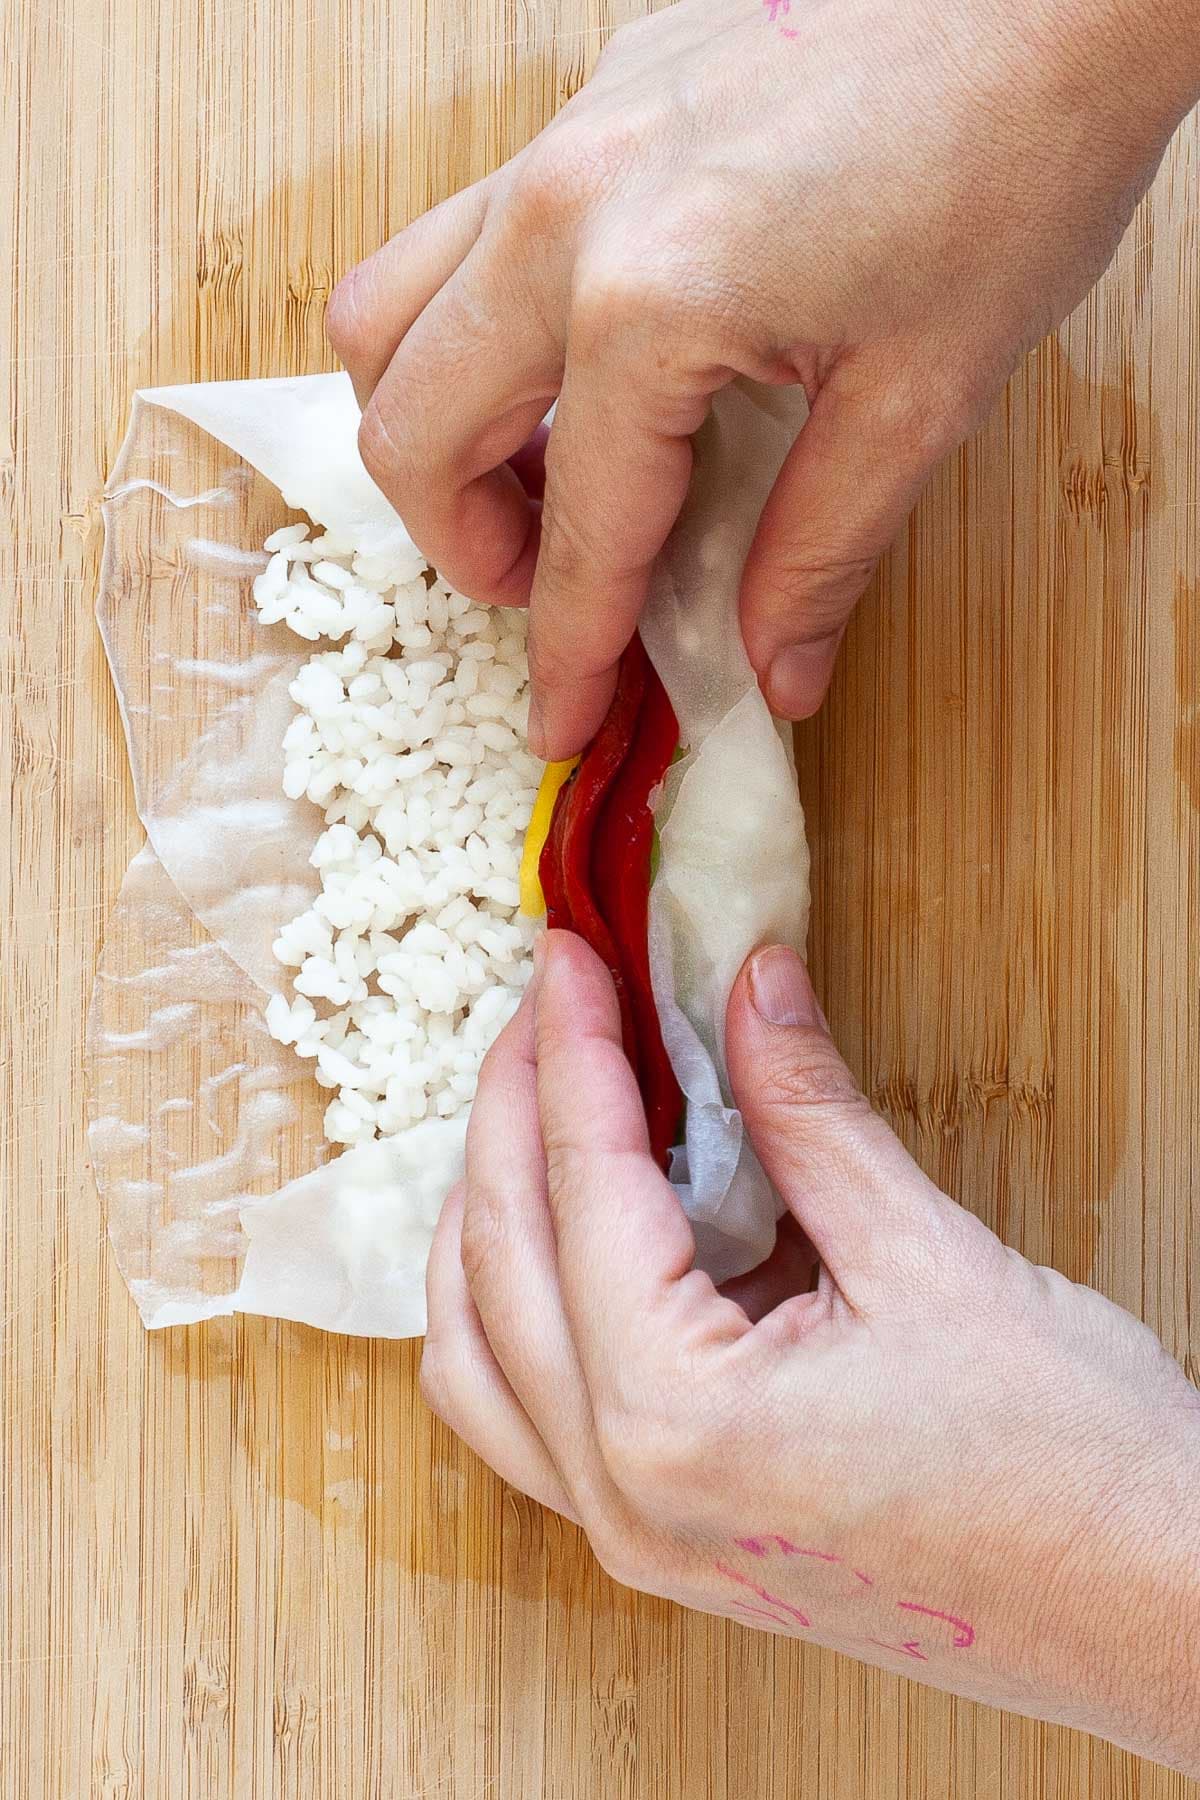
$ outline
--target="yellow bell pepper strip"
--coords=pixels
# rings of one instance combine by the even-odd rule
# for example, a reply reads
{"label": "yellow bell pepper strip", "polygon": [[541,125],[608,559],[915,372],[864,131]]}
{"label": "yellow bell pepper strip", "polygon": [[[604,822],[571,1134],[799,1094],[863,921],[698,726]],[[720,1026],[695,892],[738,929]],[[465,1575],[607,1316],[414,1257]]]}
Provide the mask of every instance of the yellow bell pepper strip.
{"label": "yellow bell pepper strip", "polygon": [[566,760],[548,763],[545,767],[525,838],[519,874],[520,911],[531,918],[545,915],[546,905],[539,873],[541,855],[549,830],[559,792],[579,764],[580,756],[576,756]]}

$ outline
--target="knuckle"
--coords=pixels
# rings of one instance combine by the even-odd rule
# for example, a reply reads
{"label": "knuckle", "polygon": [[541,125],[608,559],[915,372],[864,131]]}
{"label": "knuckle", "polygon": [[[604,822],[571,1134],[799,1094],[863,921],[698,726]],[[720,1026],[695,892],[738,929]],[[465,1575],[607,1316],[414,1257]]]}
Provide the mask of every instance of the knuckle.
{"label": "knuckle", "polygon": [[557,229],[583,221],[617,189],[627,168],[640,156],[644,156],[647,139],[653,129],[653,121],[625,106],[608,116],[570,105],[523,153],[514,166],[507,192],[506,216],[514,231]]}
{"label": "knuckle", "polygon": [[438,1342],[427,1337],[422,1352],[419,1373],[419,1387],[422,1398],[429,1409],[445,1422],[452,1423],[453,1408],[451,1383],[448,1374],[444,1352]]}
{"label": "knuckle", "polygon": [[589,1153],[580,1145],[546,1127],[544,1146],[547,1188],[551,1203],[560,1217],[571,1196],[583,1185],[588,1173]]}
{"label": "knuckle", "polygon": [[490,1182],[483,1181],[472,1184],[463,1215],[461,1239],[461,1257],[464,1274],[470,1288],[474,1291],[484,1278],[505,1236],[503,1198]]}
{"label": "knuckle", "polygon": [[657,1572],[652,1555],[637,1533],[626,1525],[607,1520],[590,1522],[586,1527],[588,1539],[596,1559],[609,1577],[620,1585],[640,1592],[655,1591]]}
{"label": "knuckle", "polygon": [[[529,634],[529,678],[535,688],[564,688],[579,676],[579,659],[561,639],[560,634],[547,638],[544,633],[532,628]],[[547,548],[544,537],[538,558],[538,569],[542,569],[542,558]],[[551,579],[558,582],[558,572],[554,572]],[[552,571],[546,570],[547,577]]]}
{"label": "knuckle", "polygon": [[785,608],[799,604],[803,607],[806,638],[817,638],[832,635],[843,627],[852,608],[871,579],[876,564],[876,557],[850,554],[844,557],[818,555],[800,550],[782,553],[772,564],[772,581],[779,600]]}
{"label": "knuckle", "polygon": [[543,529],[536,578],[536,596],[552,603],[555,612],[535,613],[527,639],[530,679],[536,689],[571,689],[615,670],[631,630],[604,608],[592,604],[598,580],[622,580],[622,564],[591,547],[576,528],[553,518]]}
{"label": "knuckle", "polygon": [[871,1113],[868,1104],[833,1045],[822,1032],[815,1028],[792,1028],[800,1033],[800,1043],[793,1042],[789,1056],[777,1058],[760,1071],[759,1101],[767,1110],[804,1108],[845,1109],[856,1116]]}
{"label": "knuckle", "polygon": [[[681,232],[672,239],[661,236],[646,244],[626,243],[616,261],[603,259],[600,252],[586,251],[578,260],[573,279],[569,328],[570,352],[588,362],[603,361],[637,384],[641,409],[660,420],[661,428],[674,434],[680,430],[680,405],[690,417],[699,394],[704,398],[731,373],[746,342],[748,313],[736,284],[712,267],[702,232],[691,242]],[[690,436],[698,420],[682,428]]]}
{"label": "knuckle", "polygon": [[587,209],[596,189],[596,162],[591,131],[564,118],[537,138],[521,158],[510,187],[508,212],[511,224],[519,230],[559,228]]}
{"label": "knuckle", "polygon": [[[555,464],[548,462],[546,507],[542,540],[539,549],[538,575],[541,580],[564,585],[574,584],[590,565],[592,555],[581,526],[569,508],[555,494]],[[531,651],[531,655],[548,656],[544,646],[540,651]],[[553,652],[561,660],[565,660],[564,651]]]}
{"label": "knuckle", "polygon": [[[580,488],[576,471],[564,470],[558,450],[547,458],[547,478],[537,572],[538,591],[555,601],[556,614],[551,643],[546,643],[544,627],[534,631],[529,640],[530,668],[535,680],[548,673],[572,680],[613,666],[628,639],[629,625],[622,632],[609,608],[597,603],[597,584],[607,593],[617,584],[643,577],[647,560],[639,545],[629,543],[628,527],[603,491]],[[547,671],[545,664],[553,659],[561,666]]]}
{"label": "knuckle", "polygon": [[[563,647],[539,642],[531,635],[528,641],[528,664],[530,681],[534,688],[545,691],[569,687],[577,676],[578,670],[577,661],[568,655]],[[544,545],[540,554],[545,554]]]}
{"label": "knuckle", "polygon": [[968,432],[974,405],[969,383],[950,370],[922,370],[920,378],[902,378],[880,384],[873,395],[882,443],[899,445],[905,455],[923,467],[934,464]]}
{"label": "knuckle", "polygon": [[[603,613],[583,606],[584,598],[590,599],[597,576],[614,578],[619,565],[611,553],[605,554],[605,510],[600,496],[591,500],[597,516],[586,519],[575,497],[558,498],[554,473],[549,473],[543,515],[543,536],[539,547],[538,580],[542,589],[554,595],[561,608],[566,597],[574,600],[569,633],[564,630],[566,611],[558,621],[554,645],[532,644],[530,670],[536,680],[546,674],[566,680],[590,671],[598,645],[606,647],[611,625]],[[545,663],[558,664],[548,670]],[[613,659],[605,654],[604,664]]]}
{"label": "knuckle", "polygon": [[966,404],[953,396],[928,392],[911,399],[903,430],[905,439],[922,467],[929,467],[939,461],[967,432]]}
{"label": "knuckle", "polygon": [[697,1435],[686,1412],[671,1418],[659,1407],[635,1407],[627,1404],[611,1405],[596,1417],[596,1436],[600,1454],[614,1486],[634,1508],[670,1508],[673,1496],[691,1494],[701,1472]]}
{"label": "knuckle", "polygon": [[624,1497],[635,1504],[645,1496],[661,1492],[667,1475],[665,1446],[626,1417],[612,1418],[597,1421],[597,1443],[603,1461],[614,1484]]}
{"label": "knuckle", "polygon": [[591,200],[608,191],[631,164],[643,156],[655,124],[644,107],[625,105],[598,115],[595,110],[563,113],[546,135],[562,180],[579,198]]}
{"label": "knuckle", "polygon": [[936,460],[962,441],[978,424],[1003,386],[1010,369],[1006,362],[997,364],[974,356],[947,360],[914,398],[915,424],[920,440],[928,449],[931,460]]}
{"label": "knuckle", "polygon": [[334,289],[327,304],[325,319],[326,334],[333,348],[344,364],[351,366],[371,348],[372,332],[361,267],[356,267],[343,277]]}
{"label": "knuckle", "polygon": [[405,491],[409,484],[408,460],[401,443],[376,401],[372,400],[362,415],[358,435],[359,452],[367,472],[388,497],[394,499]]}
{"label": "knuckle", "polygon": [[611,349],[618,342],[627,355],[629,348],[625,335],[631,322],[638,323],[640,345],[651,340],[657,332],[669,329],[678,314],[677,288],[652,251],[643,258],[628,253],[611,261],[589,252],[578,261],[573,280],[569,334],[572,352],[589,358]]}

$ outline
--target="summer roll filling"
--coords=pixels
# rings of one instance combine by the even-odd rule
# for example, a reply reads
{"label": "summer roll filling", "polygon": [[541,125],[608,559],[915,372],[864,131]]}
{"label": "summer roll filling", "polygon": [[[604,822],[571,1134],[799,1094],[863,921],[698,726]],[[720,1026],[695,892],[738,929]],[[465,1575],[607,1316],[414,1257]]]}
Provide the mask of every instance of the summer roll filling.
{"label": "summer roll filling", "polygon": [[665,1048],[651,980],[648,938],[648,915],[654,848],[654,801],[679,746],[679,727],[671,702],[637,634],[622,655],[613,703],[595,736],[575,764],[550,764],[531,822],[523,868],[536,856],[541,897],[550,929],[572,929],[588,943],[609,969],[619,1002],[624,1051],[639,1081],[654,1159],[665,1171],[681,1128],[683,1097]]}

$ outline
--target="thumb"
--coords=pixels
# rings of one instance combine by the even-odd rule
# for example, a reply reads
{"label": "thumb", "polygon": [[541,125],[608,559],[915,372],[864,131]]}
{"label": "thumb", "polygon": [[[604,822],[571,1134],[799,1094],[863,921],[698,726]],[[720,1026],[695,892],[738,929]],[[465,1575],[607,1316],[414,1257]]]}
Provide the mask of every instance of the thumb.
{"label": "thumb", "polygon": [[765,504],[746,564],[741,587],[741,628],[747,651],[773,712],[794,720],[812,715],[823,701],[846,624],[880,557],[901,529],[934,463],[954,441],[953,430],[933,428],[901,394],[902,383],[870,378],[843,362],[826,380]]}
{"label": "thumb", "polygon": [[926,1178],[884,1121],[870,1108],[833,1043],[802,959],[791,947],[775,946],[758,951],[745,965],[732,992],[727,1015],[727,1058],[734,1095],[764,1170],[836,1283],[854,1303],[894,1289],[901,1268],[911,1278],[916,1260],[924,1263],[953,1216],[966,1216]]}

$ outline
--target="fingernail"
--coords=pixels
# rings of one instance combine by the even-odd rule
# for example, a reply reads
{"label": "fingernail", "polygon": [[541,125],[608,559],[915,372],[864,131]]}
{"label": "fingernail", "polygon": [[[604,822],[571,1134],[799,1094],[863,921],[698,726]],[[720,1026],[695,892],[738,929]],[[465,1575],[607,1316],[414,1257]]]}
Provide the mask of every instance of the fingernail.
{"label": "fingernail", "polygon": [[816,711],[828,685],[840,638],[840,633],[812,641],[791,644],[778,651],[770,663],[766,685],[768,703],[775,714],[788,719],[804,719]]}
{"label": "fingernail", "polygon": [[547,753],[547,744],[543,711],[540,698],[535,694],[531,696],[527,732],[528,744],[534,755],[545,760]]}
{"label": "fingernail", "polygon": [[779,1026],[812,1026],[824,1023],[804,962],[794,949],[786,946],[774,946],[758,952],[752,960],[749,975],[750,996],[756,1012],[768,1023]]}

